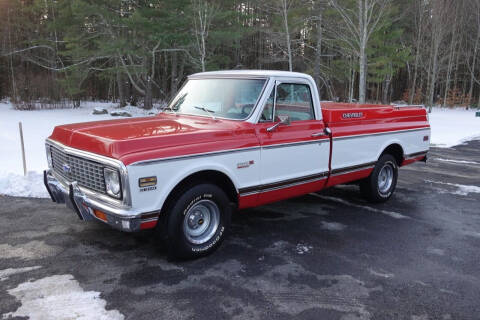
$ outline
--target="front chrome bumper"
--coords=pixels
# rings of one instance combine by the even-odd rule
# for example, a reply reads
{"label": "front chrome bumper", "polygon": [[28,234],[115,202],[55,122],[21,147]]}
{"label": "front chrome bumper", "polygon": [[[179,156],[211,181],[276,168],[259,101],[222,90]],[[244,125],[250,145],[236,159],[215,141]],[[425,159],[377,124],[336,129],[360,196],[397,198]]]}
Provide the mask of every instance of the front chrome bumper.
{"label": "front chrome bumper", "polygon": [[[131,232],[137,231],[155,226],[158,219],[158,213],[144,213],[138,212],[130,208],[119,208],[95,199],[83,192],[76,182],[72,182],[67,185],[62,184],[53,174],[50,169],[44,172],[44,184],[52,200],[57,203],[65,205],[76,213],[80,220],[88,221],[91,220],[98,220],[106,223],[117,229],[124,231]],[[98,215],[98,211],[104,214],[101,219]]]}

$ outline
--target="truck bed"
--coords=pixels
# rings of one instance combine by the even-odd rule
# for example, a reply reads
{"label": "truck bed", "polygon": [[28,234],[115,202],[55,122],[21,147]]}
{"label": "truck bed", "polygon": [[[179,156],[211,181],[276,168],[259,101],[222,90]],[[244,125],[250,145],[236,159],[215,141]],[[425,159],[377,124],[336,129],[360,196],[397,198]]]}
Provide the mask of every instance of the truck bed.
{"label": "truck bed", "polygon": [[426,111],[422,106],[406,106],[384,105],[362,104],[347,103],[321,102],[322,113],[325,124],[332,126],[342,126],[342,124],[349,125],[361,123],[366,124],[370,123],[374,121],[377,123],[386,122],[417,122],[419,121],[424,123],[427,122]]}

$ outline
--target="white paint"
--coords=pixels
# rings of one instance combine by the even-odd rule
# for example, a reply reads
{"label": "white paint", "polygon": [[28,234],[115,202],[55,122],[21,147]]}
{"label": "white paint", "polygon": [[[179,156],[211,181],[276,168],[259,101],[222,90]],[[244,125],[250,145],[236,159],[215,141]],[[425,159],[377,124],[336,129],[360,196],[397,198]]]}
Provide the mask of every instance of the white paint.
{"label": "white paint", "polygon": [[480,193],[480,187],[472,185],[467,185],[457,184],[445,182],[428,180],[423,180],[427,183],[431,183],[445,185],[451,186],[457,188],[457,190],[453,192],[450,192],[450,193],[459,195],[466,196],[470,193]]}
{"label": "white paint", "polygon": [[331,167],[334,170],[373,162],[377,161],[383,151],[389,146],[393,144],[399,144],[402,148],[405,154],[411,154],[424,151],[429,149],[429,141],[423,141],[423,136],[430,136],[430,129],[426,128],[418,131],[402,131],[392,132],[387,134],[355,136],[333,140]]}
{"label": "white paint", "polygon": [[[133,209],[143,210],[141,212],[148,212],[157,210],[162,207],[164,202],[173,188],[181,181],[190,175],[200,171],[209,170],[213,170],[221,172],[230,178],[237,189],[261,184],[260,179],[261,150],[258,148],[238,152],[222,154],[214,154],[207,156],[194,158],[178,159],[142,165],[129,165],[127,168],[129,175],[130,189]],[[138,185],[138,178],[154,175],[162,178],[162,183],[158,185],[156,190],[147,192],[140,192]],[[236,164],[251,161],[255,163],[247,168],[238,169]]]}
{"label": "white paint", "polygon": [[438,158],[434,158],[431,160],[435,160],[437,161],[453,163],[460,164],[471,164],[480,165],[480,163],[478,162],[471,161],[459,160],[448,159]]}
{"label": "white paint", "polygon": [[[329,161],[330,145],[328,140],[322,142],[316,141],[308,144],[296,145],[295,144],[279,148],[265,148],[261,150],[261,184],[267,184],[312,175],[320,173],[327,172],[329,167]],[[307,136],[315,133],[321,129],[313,130],[307,130],[303,124],[298,125],[300,121],[296,123],[294,121],[289,128],[282,129],[287,130],[292,133],[292,136],[298,135],[298,132],[303,132]],[[285,140],[286,143],[298,141],[298,137],[297,139]],[[266,142],[268,142],[269,136],[265,135]]]}
{"label": "white paint", "polygon": [[106,301],[100,298],[100,293],[92,291],[84,291],[72,275],[56,275],[29,282],[24,282],[15,288],[7,291],[10,295],[14,296],[20,301],[21,305],[16,311],[2,315],[4,319],[10,317],[28,317],[32,320],[89,320],[93,319],[112,320],[124,319],[124,317],[118,310],[106,310]]}
{"label": "white paint", "polygon": [[24,260],[30,260],[39,259],[56,255],[61,249],[59,247],[46,244],[44,241],[38,241],[36,240],[25,243],[16,245],[4,244],[0,244],[0,259],[18,258]]}
{"label": "white paint", "polygon": [[310,195],[320,198],[320,199],[332,201],[343,204],[345,205],[354,207],[367,210],[368,211],[376,213],[380,213],[391,217],[397,219],[410,219],[410,217],[404,215],[396,212],[379,209],[374,208],[367,206],[355,204],[345,200],[339,198],[311,193]]}
{"label": "white paint", "polygon": [[6,269],[2,270],[0,270],[0,281],[2,281],[6,280],[11,276],[17,274],[23,273],[39,269],[42,266],[33,266],[33,267],[13,268]]}

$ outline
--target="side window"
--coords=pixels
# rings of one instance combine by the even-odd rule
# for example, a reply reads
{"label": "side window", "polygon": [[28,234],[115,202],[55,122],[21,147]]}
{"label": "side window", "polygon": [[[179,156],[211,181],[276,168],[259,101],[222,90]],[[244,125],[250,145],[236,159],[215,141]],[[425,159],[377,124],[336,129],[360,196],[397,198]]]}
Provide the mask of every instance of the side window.
{"label": "side window", "polygon": [[273,118],[273,107],[274,101],[275,89],[273,88],[271,93],[269,97],[266,102],[265,106],[262,113],[260,121],[263,122],[271,122]]}
{"label": "side window", "polygon": [[291,121],[312,120],[314,119],[313,102],[309,86],[305,84],[297,84],[283,83],[277,86],[277,94],[275,110],[275,116],[282,115],[288,115]]}
{"label": "side window", "polygon": [[279,115],[288,115],[291,121],[311,120],[315,119],[312,98],[309,86],[305,84],[301,84],[281,83],[277,88],[276,106],[273,109],[275,90],[274,88],[267,100],[260,119],[261,122],[270,122]]}

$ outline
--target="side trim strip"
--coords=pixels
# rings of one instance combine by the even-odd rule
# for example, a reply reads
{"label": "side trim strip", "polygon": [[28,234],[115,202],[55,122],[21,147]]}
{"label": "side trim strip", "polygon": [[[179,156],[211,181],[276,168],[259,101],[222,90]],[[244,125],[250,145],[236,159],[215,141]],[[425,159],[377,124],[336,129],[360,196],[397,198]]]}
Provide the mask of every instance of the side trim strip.
{"label": "side trim strip", "polygon": [[214,151],[210,152],[194,154],[181,156],[176,156],[157,159],[137,161],[129,165],[135,166],[138,166],[167,161],[191,159],[205,156],[216,155],[220,155],[238,152],[242,152],[256,150],[261,148],[260,146],[256,146],[254,147],[250,147],[234,149],[218,151]]}
{"label": "side trim strip", "polygon": [[281,181],[273,183],[254,186],[239,189],[239,194],[242,196],[276,190],[305,183],[317,181],[325,179],[328,175],[328,172],[324,172],[316,174],[297,178],[295,178]]}
{"label": "side trim strip", "polygon": [[262,146],[261,149],[272,149],[284,147],[296,146],[312,144],[319,144],[323,142],[329,141],[328,137],[327,139],[318,139],[306,141],[289,143],[281,144],[275,144]]}
{"label": "side trim strip", "polygon": [[262,149],[272,149],[276,148],[294,146],[312,144],[319,144],[325,141],[328,141],[328,139],[316,139],[314,140],[288,143],[260,146],[242,148],[210,152],[202,153],[180,156],[169,157],[157,159],[150,160],[146,160],[135,162],[130,165],[134,166],[138,166],[167,161],[178,160],[183,160],[196,158],[205,156],[216,155],[221,155],[238,152],[242,152],[255,150]]}
{"label": "side trim strip", "polygon": [[370,168],[375,166],[376,162],[375,160],[375,162],[371,162],[369,163],[363,164],[347,167],[340,168],[336,169],[333,169],[331,175],[334,176],[351,172],[358,171]]}
{"label": "side trim strip", "polygon": [[333,140],[337,140],[350,139],[359,138],[367,136],[378,135],[384,135],[401,133],[405,132],[418,131],[430,130],[430,127],[423,127],[421,128],[409,129],[393,131],[384,132],[372,133],[356,135],[352,135],[337,137],[333,137]]}
{"label": "side trim strip", "polygon": [[419,152],[406,155],[405,155],[404,159],[407,160],[415,158],[420,156],[427,155],[428,151],[429,150],[427,150]]}

